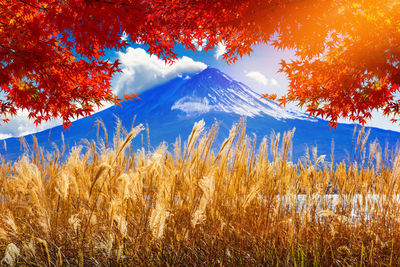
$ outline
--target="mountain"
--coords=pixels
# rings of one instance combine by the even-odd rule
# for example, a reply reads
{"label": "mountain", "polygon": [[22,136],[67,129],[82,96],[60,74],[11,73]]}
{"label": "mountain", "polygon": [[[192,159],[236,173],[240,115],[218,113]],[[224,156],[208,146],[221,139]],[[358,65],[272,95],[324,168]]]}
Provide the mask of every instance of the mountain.
{"label": "mountain", "polygon": [[[96,140],[97,126],[96,120],[102,120],[106,126],[110,142],[115,130],[116,118],[120,119],[125,128],[130,129],[135,116],[135,125],[141,123],[148,124],[150,139],[152,146],[156,146],[163,141],[172,144],[179,135],[184,139],[188,137],[195,122],[203,119],[208,127],[218,121],[220,126],[216,141],[216,145],[220,144],[228,136],[229,130],[233,124],[238,122],[242,117],[246,117],[248,135],[255,133],[260,141],[264,135],[270,136],[271,131],[282,132],[296,128],[293,143],[293,156],[295,160],[304,155],[307,148],[311,148],[317,146],[319,155],[324,154],[328,156],[331,154],[331,142],[335,142],[335,160],[339,161],[347,158],[352,148],[353,125],[339,124],[336,130],[330,128],[327,121],[311,118],[302,112],[286,110],[270,100],[260,99],[260,95],[251,90],[248,86],[234,80],[217,69],[209,68],[195,75],[182,75],[162,85],[155,87],[140,94],[140,100],[123,101],[122,107],[112,107],[85,118],[73,122],[70,130],[65,130],[59,126],[34,134],[40,146],[49,151],[54,150],[54,142],[58,147],[62,146],[61,133],[69,150],[74,145],[82,144],[82,139]],[[371,127],[370,141],[377,140],[383,147],[387,144],[391,147],[395,147],[400,137],[400,133]],[[8,160],[16,160],[23,150],[19,138],[9,138],[5,140],[6,146],[0,146],[0,153]],[[135,149],[147,144],[146,132],[142,135],[133,140]],[[32,134],[24,137],[31,150],[33,144]]]}

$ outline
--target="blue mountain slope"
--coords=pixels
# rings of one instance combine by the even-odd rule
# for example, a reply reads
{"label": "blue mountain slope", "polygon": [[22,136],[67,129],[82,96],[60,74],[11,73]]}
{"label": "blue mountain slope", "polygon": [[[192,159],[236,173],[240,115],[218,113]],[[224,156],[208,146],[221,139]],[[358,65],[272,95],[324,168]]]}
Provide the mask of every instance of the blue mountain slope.
{"label": "blue mountain slope", "polygon": [[[306,114],[298,112],[285,110],[273,102],[263,99],[244,84],[237,82],[215,68],[208,68],[198,74],[179,77],[145,92],[140,95],[140,100],[125,101],[121,107],[112,107],[85,118],[73,122],[70,130],[63,130],[62,126],[55,127],[35,134],[40,146],[47,150],[54,150],[53,142],[60,148],[62,145],[61,134],[63,134],[68,149],[75,145],[82,144],[82,139],[96,140],[97,127],[96,120],[102,120],[106,127],[110,141],[115,130],[116,116],[120,119],[125,128],[130,129],[134,117],[136,116],[135,125],[139,123],[148,123],[150,131],[150,138],[152,146],[156,146],[162,142],[173,143],[179,135],[184,139],[189,135],[194,123],[202,119],[206,121],[206,126],[210,127],[216,121],[220,123],[219,132],[216,141],[216,145],[220,144],[227,137],[232,124],[237,123],[241,117],[246,117],[248,135],[255,133],[260,141],[264,135],[270,136],[271,131],[282,132],[296,128],[293,143],[293,158],[297,159],[305,154],[306,148],[318,146],[318,154],[331,155],[331,141],[335,142],[335,160],[340,161],[346,159],[352,146],[353,125],[339,124],[336,130],[330,130],[327,121],[316,119],[309,119]],[[375,128],[371,128],[370,141],[378,140],[383,147],[386,143],[393,148],[400,139],[400,133]],[[0,147],[0,153],[9,160],[16,160],[22,152],[19,138],[10,138],[5,140],[7,149]],[[140,136],[134,140],[134,147],[138,148],[147,144],[147,140],[145,136],[143,145]],[[28,145],[32,148],[32,134],[25,137]],[[101,129],[99,134],[103,136]]]}

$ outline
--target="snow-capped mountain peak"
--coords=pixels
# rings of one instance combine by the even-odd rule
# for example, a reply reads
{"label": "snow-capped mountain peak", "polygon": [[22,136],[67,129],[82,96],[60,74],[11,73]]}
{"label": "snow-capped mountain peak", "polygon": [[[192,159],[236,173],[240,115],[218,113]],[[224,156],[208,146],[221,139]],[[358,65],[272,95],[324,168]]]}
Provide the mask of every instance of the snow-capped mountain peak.
{"label": "snow-capped mountain peak", "polygon": [[194,76],[179,88],[179,98],[171,105],[171,110],[180,110],[188,115],[212,112],[218,112],[233,113],[241,116],[252,117],[267,115],[271,116],[277,119],[309,119],[307,115],[303,113],[283,108],[271,101],[265,99],[261,99],[261,95],[255,92],[247,86],[234,80],[230,77],[218,70],[213,68],[208,68]]}

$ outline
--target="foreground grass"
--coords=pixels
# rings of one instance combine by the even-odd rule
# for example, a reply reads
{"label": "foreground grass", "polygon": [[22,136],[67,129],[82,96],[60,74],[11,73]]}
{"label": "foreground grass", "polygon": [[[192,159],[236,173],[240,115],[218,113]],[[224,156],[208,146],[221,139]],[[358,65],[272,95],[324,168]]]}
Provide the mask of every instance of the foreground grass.
{"label": "foreground grass", "polygon": [[[400,212],[399,208],[400,156],[395,157],[390,168],[383,164],[382,153],[376,144],[371,145],[363,166],[343,163],[336,166],[323,163],[324,157],[318,157],[316,153],[295,164],[290,161],[292,131],[284,134],[281,141],[279,134],[263,140],[259,147],[245,137],[245,126],[243,121],[234,127],[218,152],[210,150],[216,131],[216,126],[202,135],[204,126],[201,121],[195,125],[183,152],[178,141],[172,154],[163,145],[151,154],[141,151],[133,153],[130,145],[133,138],[143,129],[140,125],[124,135],[119,132],[114,138],[114,149],[98,149],[95,143],[89,143],[85,154],[78,147],[62,162],[62,152],[45,158],[39,150],[30,157],[25,156],[15,163],[3,162],[0,169],[0,257],[5,265],[37,265],[46,266],[79,265],[83,266],[134,265],[290,265],[296,266],[361,265],[380,265],[387,266],[400,264]],[[360,133],[357,144],[358,152],[365,151],[365,139]]]}

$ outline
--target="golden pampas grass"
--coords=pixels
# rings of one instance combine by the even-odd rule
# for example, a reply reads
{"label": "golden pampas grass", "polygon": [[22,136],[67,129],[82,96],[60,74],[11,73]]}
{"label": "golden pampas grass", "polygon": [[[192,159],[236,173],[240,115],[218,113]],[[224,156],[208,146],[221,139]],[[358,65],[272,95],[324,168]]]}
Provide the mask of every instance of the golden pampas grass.
{"label": "golden pampas grass", "polygon": [[[259,146],[255,135],[251,138],[246,135],[246,123],[242,120],[231,127],[229,134],[218,148],[213,145],[218,129],[217,124],[207,130],[203,120],[195,124],[186,142],[179,140],[171,147],[164,143],[151,150],[141,147],[134,150],[141,141],[134,138],[145,128],[141,125],[125,131],[119,121],[113,140],[113,146],[108,146],[107,140],[87,141],[65,154],[65,145],[52,154],[47,154],[35,145],[35,154],[23,156],[15,162],[0,161],[0,258],[3,265],[75,266],[142,265],[228,265],[269,266],[273,265],[292,266],[328,266],[343,265],[396,266],[400,261],[400,162],[399,152],[383,151],[376,142],[367,146],[368,131],[354,132],[355,156],[347,162],[333,163],[333,154],[329,159],[315,148],[306,151],[303,159],[294,163],[291,154],[294,129],[286,133],[274,133],[261,139]],[[22,147],[28,147],[26,141],[22,140]]]}

